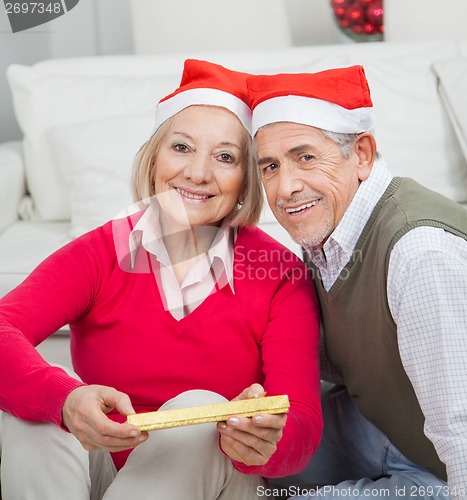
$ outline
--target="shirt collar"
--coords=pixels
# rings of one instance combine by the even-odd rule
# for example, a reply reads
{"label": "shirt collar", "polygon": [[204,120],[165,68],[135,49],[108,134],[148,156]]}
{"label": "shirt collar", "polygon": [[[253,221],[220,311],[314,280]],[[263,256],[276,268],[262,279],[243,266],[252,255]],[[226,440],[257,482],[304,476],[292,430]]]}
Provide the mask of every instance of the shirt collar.
{"label": "shirt collar", "polygon": [[221,260],[225,269],[227,280],[233,293],[234,291],[233,274],[234,252],[234,244],[237,234],[237,229],[226,224],[220,227],[212,244],[208,252],[209,261],[214,263],[214,259],[217,258]]}
{"label": "shirt collar", "polygon": [[351,257],[359,237],[369,219],[374,208],[392,180],[392,175],[383,159],[379,157],[375,163],[367,180],[362,181],[346,211],[338,225],[323,246],[322,252],[314,248],[307,249],[309,254],[315,264],[322,260],[323,253],[328,261],[330,255],[339,255],[348,261]]}
{"label": "shirt collar", "polygon": [[392,176],[384,160],[377,159],[368,179],[362,182],[338,225],[324,246],[324,249],[330,239],[337,243],[342,249],[348,258],[350,258],[360,235],[369,219],[374,208],[392,180]]}
{"label": "shirt collar", "polygon": [[150,253],[156,256],[159,261],[166,266],[170,265],[170,260],[162,238],[162,232],[159,220],[159,205],[155,202],[151,202],[144,211],[144,213],[135,225],[129,236],[129,245],[132,268],[134,265],[138,250],[142,246]]}

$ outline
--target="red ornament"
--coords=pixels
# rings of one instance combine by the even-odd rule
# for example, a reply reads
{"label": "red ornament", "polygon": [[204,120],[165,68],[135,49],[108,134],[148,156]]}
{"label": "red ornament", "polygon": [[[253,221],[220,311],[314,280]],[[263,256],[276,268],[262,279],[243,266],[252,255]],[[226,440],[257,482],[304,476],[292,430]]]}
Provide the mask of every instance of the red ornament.
{"label": "red ornament", "polygon": [[364,41],[367,36],[372,40],[381,39],[384,32],[383,17],[383,0],[330,0],[336,21],[341,29],[351,37],[359,41]]}
{"label": "red ornament", "polygon": [[365,23],[363,29],[364,33],[368,34],[369,35],[374,34],[377,30],[376,26],[374,24],[370,23]]}
{"label": "red ornament", "polygon": [[338,19],[342,19],[346,17],[346,9],[342,7],[339,7],[334,10],[335,15]]}
{"label": "red ornament", "polygon": [[355,24],[357,25],[351,25],[350,28],[351,29],[353,33],[357,34],[361,34],[364,32],[364,28],[363,25],[359,24]]}
{"label": "red ornament", "polygon": [[356,3],[352,3],[348,8],[346,17],[350,24],[351,25],[362,25],[365,21],[365,12],[362,6]]}
{"label": "red ornament", "polygon": [[367,7],[365,12],[367,20],[371,23],[377,26],[381,26],[383,23],[383,10],[382,1],[377,0]]}

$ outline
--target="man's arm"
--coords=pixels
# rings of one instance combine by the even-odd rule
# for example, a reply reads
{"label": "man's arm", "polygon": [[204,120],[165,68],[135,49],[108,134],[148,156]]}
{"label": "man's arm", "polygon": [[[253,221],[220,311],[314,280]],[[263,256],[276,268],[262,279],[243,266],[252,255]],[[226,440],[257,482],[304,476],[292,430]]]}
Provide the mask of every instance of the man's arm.
{"label": "man's arm", "polygon": [[467,496],[467,478],[465,468],[467,461],[467,393],[464,388],[467,377],[467,242],[440,229],[424,227],[412,230],[397,243],[391,255],[388,277],[388,300],[392,315],[397,325],[399,348],[404,367],[415,391],[426,420],[424,432],[433,443],[440,458],[447,466],[448,485],[452,495]]}

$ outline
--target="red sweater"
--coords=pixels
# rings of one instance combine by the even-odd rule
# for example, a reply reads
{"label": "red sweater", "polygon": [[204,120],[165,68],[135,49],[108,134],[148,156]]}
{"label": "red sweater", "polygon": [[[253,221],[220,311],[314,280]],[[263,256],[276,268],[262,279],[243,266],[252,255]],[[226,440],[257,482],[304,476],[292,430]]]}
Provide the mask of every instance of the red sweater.
{"label": "red sweater", "polygon": [[[257,228],[240,228],[234,250],[234,295],[228,285],[211,295],[189,315],[178,322],[163,306],[155,278],[147,264],[151,258],[142,247],[138,253],[136,268],[130,270],[126,260],[117,249],[126,247],[130,226],[109,223],[67,244],[47,259],[19,286],[0,301],[0,408],[27,421],[47,421],[58,425],[62,423],[62,407],[69,393],[81,384],[67,375],[64,371],[45,362],[34,348],[63,325],[70,324],[73,367],[85,383],[111,386],[129,395],[137,412],[156,410],[167,400],[186,390],[205,389],[221,394],[230,400],[254,382],[263,384],[268,395],[288,394],[291,402],[287,423],[277,451],[265,466],[253,467],[233,462],[240,472],[271,477],[292,474],[304,468],[318,444],[322,428],[318,366],[318,307],[313,287],[301,260]],[[122,467],[128,453],[114,458],[117,466]],[[123,422],[124,417],[112,413],[111,418]],[[125,245],[115,245],[114,238]]]}

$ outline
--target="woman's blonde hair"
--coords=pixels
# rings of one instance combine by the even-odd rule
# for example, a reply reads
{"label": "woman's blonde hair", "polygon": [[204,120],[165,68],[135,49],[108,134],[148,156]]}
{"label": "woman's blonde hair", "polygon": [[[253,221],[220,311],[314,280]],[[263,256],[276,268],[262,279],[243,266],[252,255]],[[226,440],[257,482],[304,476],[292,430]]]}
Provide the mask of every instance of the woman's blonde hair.
{"label": "woman's blonde hair", "polygon": [[[245,175],[239,195],[239,202],[226,218],[230,226],[238,226],[255,225],[258,221],[262,210],[263,198],[260,176],[253,153],[253,146],[252,139],[242,124],[242,149],[243,155],[242,164],[245,171]],[[157,155],[161,144],[166,135],[172,121],[172,117],[164,122],[142,146],[137,153],[134,161],[131,185],[133,198],[142,208],[147,204],[144,200],[156,195],[154,186],[155,170],[157,166]]]}

